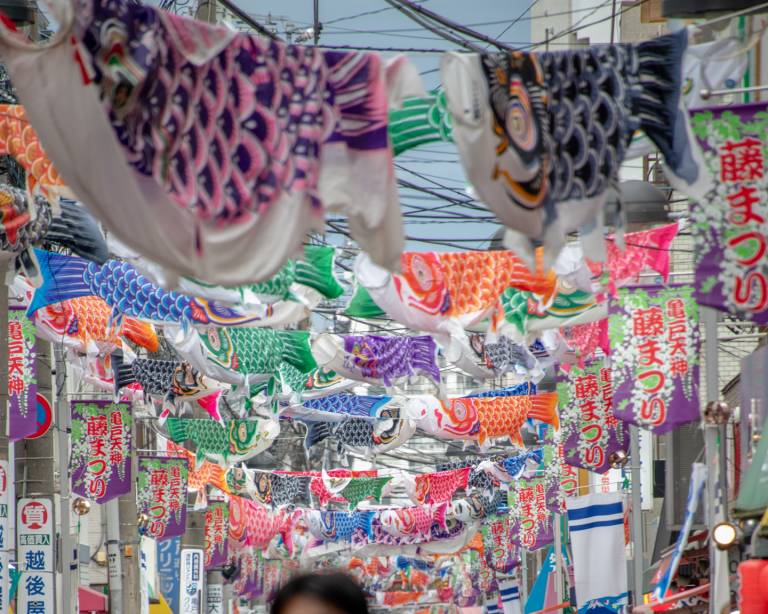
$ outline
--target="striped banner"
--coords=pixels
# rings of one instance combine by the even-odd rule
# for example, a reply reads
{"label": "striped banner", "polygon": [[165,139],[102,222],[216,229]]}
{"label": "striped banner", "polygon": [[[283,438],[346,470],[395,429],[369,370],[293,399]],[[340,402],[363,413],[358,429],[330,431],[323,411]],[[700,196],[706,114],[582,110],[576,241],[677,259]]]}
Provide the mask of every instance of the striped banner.
{"label": "striped banner", "polygon": [[601,493],[566,499],[566,503],[573,558],[576,599],[579,613],[597,610],[604,612],[625,612],[628,602],[626,558],[625,552],[623,496],[619,493]]}
{"label": "striped banner", "polygon": [[678,536],[670,563],[659,579],[653,593],[653,598],[658,601],[662,600],[666,595],[670,585],[676,574],[682,554],[686,547],[690,531],[707,477],[707,467],[702,463],[694,463],[693,465],[684,521]]}
{"label": "striped banner", "polygon": [[503,610],[497,601],[487,601],[485,607],[485,614],[502,614]]}
{"label": "striped banner", "polygon": [[517,580],[512,578],[498,581],[499,591],[503,614],[521,614],[521,607],[519,586]]}

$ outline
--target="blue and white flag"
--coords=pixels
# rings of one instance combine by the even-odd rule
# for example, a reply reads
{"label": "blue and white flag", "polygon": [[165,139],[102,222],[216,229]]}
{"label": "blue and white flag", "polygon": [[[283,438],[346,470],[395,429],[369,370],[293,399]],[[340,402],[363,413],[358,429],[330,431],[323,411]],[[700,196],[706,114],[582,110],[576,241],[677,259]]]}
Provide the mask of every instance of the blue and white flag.
{"label": "blue and white flag", "polygon": [[486,601],[485,608],[485,614],[501,614],[504,612],[496,599],[496,601],[490,600],[492,601]]}
{"label": "blue and white flag", "polygon": [[503,614],[521,614],[520,590],[517,580],[511,578],[498,581],[499,592]]}
{"label": "blue and white flag", "polygon": [[579,613],[597,614],[603,612],[625,612],[628,605],[627,564],[625,551],[623,497],[621,493],[601,493],[566,499],[566,503],[574,566],[575,591]]}
{"label": "blue and white flag", "polygon": [[676,574],[679,563],[687,544],[688,538],[707,477],[707,467],[702,463],[693,463],[692,474],[689,489],[684,520],[669,565],[659,579],[653,593],[654,600],[659,601],[665,597],[670,585]]}

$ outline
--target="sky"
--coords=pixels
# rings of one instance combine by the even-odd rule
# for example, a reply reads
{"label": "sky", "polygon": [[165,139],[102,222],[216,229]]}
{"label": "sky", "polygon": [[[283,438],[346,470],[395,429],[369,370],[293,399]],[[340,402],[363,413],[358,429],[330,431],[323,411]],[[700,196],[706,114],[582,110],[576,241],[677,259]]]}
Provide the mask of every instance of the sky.
{"label": "sky", "polygon": [[[456,45],[430,32],[381,0],[319,0],[320,20],[323,24],[320,45],[408,49],[407,54],[421,73],[425,88],[429,91],[439,86],[439,66],[441,51],[457,49]],[[471,211],[463,207],[446,206],[446,201],[409,190],[401,189],[400,196],[404,212],[412,214],[406,218],[407,249],[417,250],[484,249],[488,247],[488,239],[500,228],[482,206],[480,211]],[[526,12],[532,0],[427,0],[425,6],[440,15],[510,44],[524,45],[530,42],[531,20]],[[455,199],[472,201],[466,193],[467,184],[454,144],[432,144],[403,154],[395,160],[397,176]],[[300,29],[310,27],[313,21],[313,0],[233,0],[242,9],[262,23],[271,15],[278,28],[278,34],[284,38],[285,24],[290,23]],[[413,219],[413,212],[415,207],[441,207],[440,211],[467,213],[479,219],[459,222],[429,219]],[[383,52],[385,57],[396,55],[399,51]],[[425,242],[414,239],[425,239],[438,242]]]}

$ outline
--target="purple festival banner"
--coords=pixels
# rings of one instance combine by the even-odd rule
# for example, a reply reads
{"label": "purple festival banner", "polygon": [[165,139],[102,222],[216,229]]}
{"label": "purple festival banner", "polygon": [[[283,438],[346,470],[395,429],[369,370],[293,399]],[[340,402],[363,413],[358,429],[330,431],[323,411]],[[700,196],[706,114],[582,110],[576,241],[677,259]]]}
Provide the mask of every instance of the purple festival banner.
{"label": "purple festival banner", "polygon": [[98,503],[102,503],[131,491],[131,443],[132,417],[128,403],[116,403],[109,401],[77,400],[71,402],[72,416],[72,475],[71,479],[73,493]]}
{"label": "purple festival banner", "polygon": [[513,521],[509,515],[503,515],[486,520],[481,528],[487,566],[496,572],[510,574],[516,566],[520,564],[520,552],[518,547],[513,545],[511,531]]}
{"label": "purple festival banner", "polygon": [[707,170],[712,174],[715,187],[705,198],[691,203],[691,228],[696,256],[695,279],[697,302],[760,324],[768,324],[768,211],[766,159],[768,144],[768,103],[761,103],[702,109],[692,113],[692,128],[702,149]]}
{"label": "purple festival banner", "polygon": [[511,520],[510,532],[512,544],[530,551],[537,550],[554,542],[554,516],[553,511],[559,510],[558,496],[557,492],[559,488],[558,482],[545,478],[537,478],[529,480],[519,480],[508,496]]}
{"label": "purple festival banner", "polygon": [[157,540],[165,539],[184,534],[186,529],[188,466],[188,460],[156,456],[140,456],[138,460],[138,484],[137,501],[139,514],[146,514],[148,518],[145,534]]}
{"label": "purple festival banner", "polygon": [[561,428],[560,439],[563,443],[564,461],[569,465],[586,469],[598,473],[603,473],[611,468],[611,454],[620,451],[627,452],[629,447],[629,432],[627,423],[616,418],[613,412],[613,389],[611,368],[605,365],[602,360],[595,360],[581,367],[574,366],[567,372],[560,369],[557,375],[557,387]]}
{"label": "purple festival banner", "polygon": [[8,315],[8,433],[10,441],[18,441],[33,434],[38,430],[37,417],[37,370],[35,336],[35,325],[26,315],[24,308],[18,307],[10,307]]}
{"label": "purple festival banner", "polygon": [[663,287],[637,287],[619,290],[616,300],[609,304],[609,330],[613,384],[613,412],[617,418],[657,433],[663,433],[682,425],[699,419],[700,341],[698,307],[693,297],[694,290],[691,286],[677,286]]}
{"label": "purple festival banner", "polygon": [[229,504],[221,501],[209,502],[205,515],[205,528],[204,557],[206,570],[223,566],[228,562],[228,539],[229,517]]}

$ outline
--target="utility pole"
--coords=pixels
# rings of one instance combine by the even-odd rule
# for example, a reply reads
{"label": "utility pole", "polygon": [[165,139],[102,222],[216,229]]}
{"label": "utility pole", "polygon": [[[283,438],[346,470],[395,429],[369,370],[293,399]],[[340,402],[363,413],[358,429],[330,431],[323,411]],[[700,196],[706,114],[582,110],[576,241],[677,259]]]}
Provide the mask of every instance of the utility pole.
{"label": "utility pole", "polygon": [[[16,499],[30,497],[45,497],[54,500],[54,474],[55,444],[54,429],[51,429],[41,437],[36,439],[26,439],[16,442],[14,447],[15,453]],[[52,349],[50,343],[37,339],[35,343],[36,347],[38,392],[48,399],[53,399],[52,378]],[[61,589],[56,588],[54,594],[57,599]],[[63,603],[59,611],[65,612]],[[65,530],[62,524],[62,535]],[[5,390],[7,395],[7,384]],[[7,359],[5,363],[7,369]]]}
{"label": "utility pole", "polygon": [[109,604],[111,614],[122,614],[122,560],[120,546],[120,508],[118,498],[113,498],[106,503],[104,508],[106,531],[106,540],[108,567]]}
{"label": "utility pole", "polygon": [[630,469],[631,477],[631,524],[633,563],[633,594],[635,607],[643,604],[644,571],[645,567],[641,492],[641,463],[639,427],[630,424],[630,455],[631,465]]}
{"label": "utility pole", "polygon": [[[138,529],[137,518],[138,514],[136,501],[138,477],[138,455],[136,451],[144,448],[145,440],[143,428],[134,420],[132,438],[134,445],[134,452],[131,459],[132,471],[132,486],[131,493],[118,498],[117,505],[119,509],[119,546],[122,555],[120,558],[122,610],[123,614],[135,614],[137,605],[140,600],[140,546],[141,540]],[[114,531],[109,528],[110,517],[108,515],[108,535]]]}
{"label": "utility pole", "polygon": [[79,544],[71,529],[72,513],[70,502],[70,482],[69,477],[71,421],[71,409],[67,393],[67,367],[61,345],[54,348],[55,364],[56,400],[56,420],[58,452],[60,511],[60,549],[62,578],[61,583],[61,603],[64,612],[79,612],[78,601],[79,569],[78,555]]}
{"label": "utility pole", "polygon": [[709,614],[720,614],[722,608],[730,604],[730,590],[728,560],[728,553],[718,550],[711,536],[715,526],[725,518],[724,511],[726,506],[727,494],[722,477],[726,470],[726,466],[721,466],[721,449],[725,446],[724,438],[717,442],[729,412],[719,404],[720,391],[719,387],[718,312],[711,308],[701,307],[701,318],[704,323],[706,375],[706,394],[707,406],[703,422],[706,461],[707,467],[706,498],[707,526],[710,534],[709,545],[709,577],[710,581],[709,600]]}
{"label": "utility pole", "polygon": [[319,15],[319,0],[314,0],[313,5],[313,13],[314,17],[313,24],[313,37],[314,45],[317,46],[319,42],[320,35],[321,29],[321,25]]}

